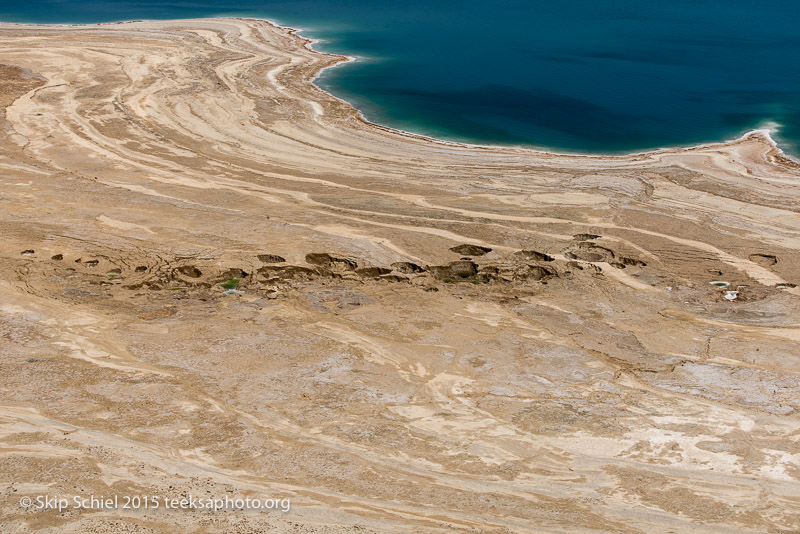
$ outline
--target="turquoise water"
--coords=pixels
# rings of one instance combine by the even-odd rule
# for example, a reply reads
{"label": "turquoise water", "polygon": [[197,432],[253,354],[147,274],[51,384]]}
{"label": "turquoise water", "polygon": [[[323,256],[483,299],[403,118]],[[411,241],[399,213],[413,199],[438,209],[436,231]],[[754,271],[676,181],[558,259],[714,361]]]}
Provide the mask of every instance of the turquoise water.
{"label": "turquoise water", "polygon": [[217,0],[135,2],[114,0],[4,2],[0,2],[0,20],[24,22],[61,23],[201,17],[221,15],[268,18],[307,29],[303,34],[323,40],[316,48],[359,57],[358,61],[326,71],[317,83],[357,106],[373,122],[443,138],[487,144],[529,145],[566,151],[611,153],[725,140],[752,129],[772,125],[783,149],[800,155],[800,4],[794,0],[672,0],[474,1],[418,1],[297,0],[292,2],[242,0],[232,4]]}

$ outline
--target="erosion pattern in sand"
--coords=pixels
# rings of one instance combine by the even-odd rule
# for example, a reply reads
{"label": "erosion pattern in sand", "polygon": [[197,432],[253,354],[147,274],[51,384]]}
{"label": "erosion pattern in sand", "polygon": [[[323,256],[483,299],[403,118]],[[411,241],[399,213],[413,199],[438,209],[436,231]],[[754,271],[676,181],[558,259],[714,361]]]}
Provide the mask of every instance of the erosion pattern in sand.
{"label": "erosion pattern in sand", "polygon": [[[558,156],[512,148],[486,148],[443,143],[366,124],[352,108],[309,83],[321,69],[343,59],[317,53],[291,32],[252,20],[202,20],[66,28],[0,27],[2,125],[0,163],[0,530],[78,532],[168,531],[467,532],[796,532],[800,527],[800,287],[800,170],[760,132],[724,145],[615,158]],[[46,512],[20,508],[19,498],[38,495],[225,495],[292,498],[288,514],[151,511]]]}

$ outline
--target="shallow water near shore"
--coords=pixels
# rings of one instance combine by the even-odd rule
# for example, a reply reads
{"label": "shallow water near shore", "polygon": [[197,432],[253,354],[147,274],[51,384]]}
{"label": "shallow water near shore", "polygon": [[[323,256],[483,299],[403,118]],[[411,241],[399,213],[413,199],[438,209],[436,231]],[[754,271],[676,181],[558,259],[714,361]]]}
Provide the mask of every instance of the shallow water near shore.
{"label": "shallow water near shore", "polygon": [[623,0],[601,3],[585,0],[566,3],[502,1],[489,4],[473,0],[426,3],[417,0],[379,3],[351,0],[335,3],[315,0],[289,2],[244,0],[231,9],[224,1],[131,3],[111,0],[67,4],[52,0],[0,5],[0,20],[48,23],[105,22],[135,19],[162,19],[219,16],[245,16],[271,19],[290,26],[308,28],[302,35],[320,39],[315,48],[358,57],[358,61],[325,71],[316,83],[357,106],[370,121],[444,139],[489,144],[525,145],[570,152],[618,153],[727,140],[755,128],[770,127],[783,150],[800,155],[800,69],[794,68],[800,61],[800,8],[781,0],[727,2],[723,7],[712,1],[638,2]]}

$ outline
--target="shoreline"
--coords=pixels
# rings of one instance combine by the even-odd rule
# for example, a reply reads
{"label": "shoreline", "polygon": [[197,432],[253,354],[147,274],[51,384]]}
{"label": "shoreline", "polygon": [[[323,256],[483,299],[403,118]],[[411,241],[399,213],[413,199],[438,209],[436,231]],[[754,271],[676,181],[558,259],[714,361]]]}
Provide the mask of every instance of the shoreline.
{"label": "shoreline", "polygon": [[[354,109],[364,123],[386,131],[395,132],[447,146],[466,147],[485,149],[499,149],[522,150],[555,156],[587,158],[615,158],[624,159],[651,156],[674,152],[682,152],[724,146],[739,142],[755,135],[764,139],[778,151],[777,157],[784,158],[793,163],[800,165],[800,154],[792,155],[782,148],[771,134],[776,128],[763,127],[743,131],[736,137],[715,141],[704,142],[686,146],[682,145],[668,146],[629,152],[596,152],[562,151],[544,146],[525,145],[486,144],[475,142],[450,140],[387,125],[372,121],[365,116],[363,111],[353,103],[337,95],[315,83],[323,72],[338,66],[358,62],[358,57],[313,48],[322,40],[300,34],[305,31],[314,31],[314,29],[283,24],[271,19],[257,17],[213,16],[209,17],[182,19],[138,19],[96,23],[26,23],[8,22],[0,20],[0,24],[4,24],[38,28],[90,28],[94,26],[110,26],[140,23],[163,23],[185,21],[215,21],[236,20],[261,22],[288,33],[297,39],[303,41],[308,49],[316,53],[335,58],[342,58],[337,63],[321,68],[309,81],[319,90]],[[763,121],[770,122],[770,118]]]}
{"label": "shoreline", "polygon": [[[454,141],[378,123],[368,119],[360,108],[351,102],[314,83],[323,71],[342,65],[358,61],[357,57],[317,49],[313,46],[321,40],[300,34],[304,31],[315,31],[313,30],[280,24],[272,20],[254,17],[212,17],[219,20],[230,19],[258,21],[286,31],[307,43],[307,47],[314,52],[336,58],[343,58],[342,61],[320,69],[310,80],[316,88],[339,101],[352,107],[365,123],[378,128],[403,134],[441,144],[452,146],[492,149],[515,149],[531,151],[548,155],[589,158],[621,158],[640,157],[665,153],[707,149],[739,142],[755,135],[763,138],[779,152],[779,156],[786,158],[795,163],[800,164],[800,155],[792,156],[782,149],[771,134],[776,128],[763,127],[747,130],[732,138],[718,141],[713,141],[684,146],[669,146],[624,153],[606,153],[562,152],[545,147],[522,145],[495,145],[464,141]],[[190,20],[208,20],[206,19],[186,19]]]}

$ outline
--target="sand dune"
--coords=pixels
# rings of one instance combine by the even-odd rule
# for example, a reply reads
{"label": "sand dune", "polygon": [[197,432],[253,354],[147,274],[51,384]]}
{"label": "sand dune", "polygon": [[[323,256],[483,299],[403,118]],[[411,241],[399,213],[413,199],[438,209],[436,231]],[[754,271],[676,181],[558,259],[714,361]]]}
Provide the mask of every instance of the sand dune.
{"label": "sand dune", "polygon": [[[1,532],[187,532],[790,532],[800,530],[800,170],[761,130],[729,143],[616,157],[557,155],[518,148],[482,147],[439,141],[367,123],[353,108],[310,83],[320,70],[345,59],[317,52],[289,30],[253,20],[212,19],[63,27],[0,25],[0,349]],[[225,495],[290,498],[292,511],[40,510],[19,506],[21,497],[43,495]]]}

